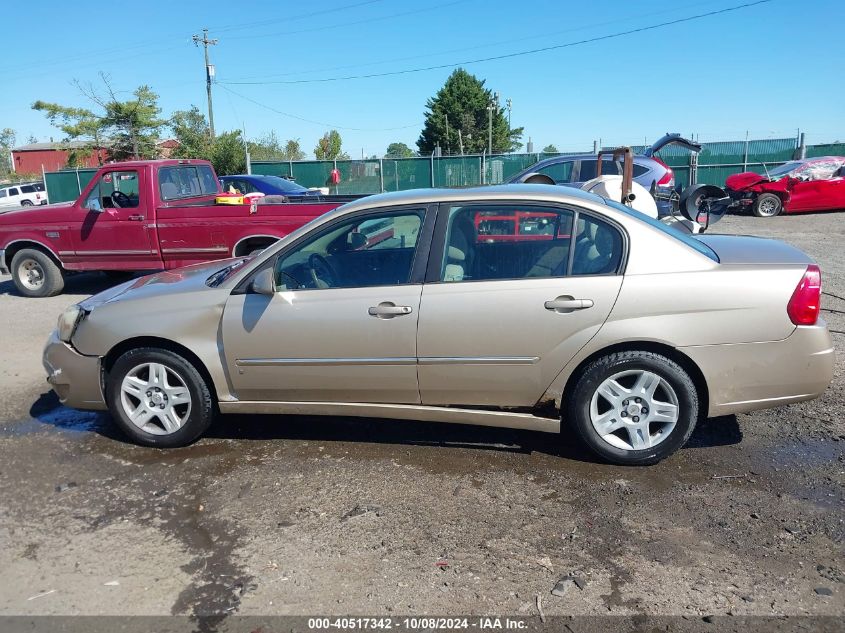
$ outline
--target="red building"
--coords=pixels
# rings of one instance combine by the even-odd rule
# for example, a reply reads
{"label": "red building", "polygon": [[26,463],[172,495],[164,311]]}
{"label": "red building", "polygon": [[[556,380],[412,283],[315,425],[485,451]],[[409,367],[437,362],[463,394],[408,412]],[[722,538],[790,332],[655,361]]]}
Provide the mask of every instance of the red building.
{"label": "red building", "polygon": [[[89,144],[79,141],[70,141],[61,143],[33,143],[12,149],[13,170],[18,173],[39,174],[43,171],[56,171],[67,167],[67,162],[70,150],[84,148]],[[87,157],[78,161],[78,167],[97,167],[108,160],[107,150],[103,148],[92,149]]]}

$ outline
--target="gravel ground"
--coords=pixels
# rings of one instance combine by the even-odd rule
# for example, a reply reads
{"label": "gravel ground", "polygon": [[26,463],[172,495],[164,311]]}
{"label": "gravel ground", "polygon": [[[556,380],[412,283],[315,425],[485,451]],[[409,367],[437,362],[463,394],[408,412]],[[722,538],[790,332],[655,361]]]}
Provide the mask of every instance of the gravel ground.
{"label": "gravel ground", "polygon": [[[39,354],[58,313],[67,305],[108,285],[99,274],[71,278],[66,295],[35,301],[16,296],[8,277],[0,278],[0,386],[0,615],[75,614],[488,614],[537,615],[537,594],[546,615],[845,615],[845,379],[840,355],[833,386],[817,401],[751,414],[713,419],[698,428],[686,449],[653,468],[624,468],[597,463],[567,432],[555,439],[536,433],[406,422],[304,417],[229,417],[217,423],[209,436],[189,448],[163,451],[131,446],[114,432],[107,416],[61,408],[46,387]],[[823,269],[823,307],[838,347],[845,343],[845,214],[834,213],[767,219],[731,215],[718,226],[719,232],[775,236],[812,253]],[[550,594],[560,578],[578,579],[562,582],[563,596]]]}

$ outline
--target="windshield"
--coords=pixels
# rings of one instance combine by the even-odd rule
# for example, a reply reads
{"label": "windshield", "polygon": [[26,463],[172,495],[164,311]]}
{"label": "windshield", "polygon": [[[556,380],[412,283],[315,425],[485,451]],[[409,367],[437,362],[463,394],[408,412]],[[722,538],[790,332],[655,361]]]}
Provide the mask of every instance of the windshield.
{"label": "windshield", "polygon": [[770,178],[781,177],[798,168],[802,166],[804,163],[797,161],[792,161],[780,166],[768,169],[768,174]]}
{"label": "windshield", "polygon": [[602,199],[608,206],[621,211],[628,215],[640,220],[668,235],[678,240],[714,261],[719,262],[717,254],[709,247],[691,235],[686,234],[674,229],[667,225],[653,218],[620,203],[607,199]]}
{"label": "windshield", "polygon": [[277,176],[265,176],[260,179],[266,183],[286,193],[299,193],[306,192],[307,189],[293,181],[288,180]]}

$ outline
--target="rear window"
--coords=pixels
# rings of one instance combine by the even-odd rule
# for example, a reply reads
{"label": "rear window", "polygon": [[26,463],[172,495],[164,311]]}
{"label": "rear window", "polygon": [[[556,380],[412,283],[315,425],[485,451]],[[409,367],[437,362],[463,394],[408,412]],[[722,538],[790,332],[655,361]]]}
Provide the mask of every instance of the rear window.
{"label": "rear window", "polygon": [[716,253],[709,247],[693,236],[676,230],[661,222],[629,207],[620,203],[607,199],[603,199],[604,203],[609,206],[623,212],[644,222],[670,236],[682,242],[693,249],[712,260],[718,263],[719,259]]}
{"label": "rear window", "polygon": [[219,186],[211,168],[207,165],[181,165],[172,167],[164,167],[159,169],[159,185],[161,200],[166,201],[217,194],[219,191]]}

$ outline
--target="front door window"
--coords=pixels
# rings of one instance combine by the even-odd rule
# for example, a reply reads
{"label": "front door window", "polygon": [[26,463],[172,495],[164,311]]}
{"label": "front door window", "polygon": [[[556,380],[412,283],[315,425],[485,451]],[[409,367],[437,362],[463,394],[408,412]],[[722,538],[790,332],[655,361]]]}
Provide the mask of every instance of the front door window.
{"label": "front door window", "polygon": [[424,214],[424,210],[413,210],[353,219],[331,226],[279,258],[275,268],[275,282],[278,289],[287,290],[329,288],[358,288],[407,284],[410,279],[414,256]]}
{"label": "front door window", "polygon": [[138,180],[138,172],[133,170],[125,170],[121,171],[112,171],[102,174],[98,181],[90,192],[84,205],[86,209],[129,208],[137,208],[140,204],[140,196]]}

